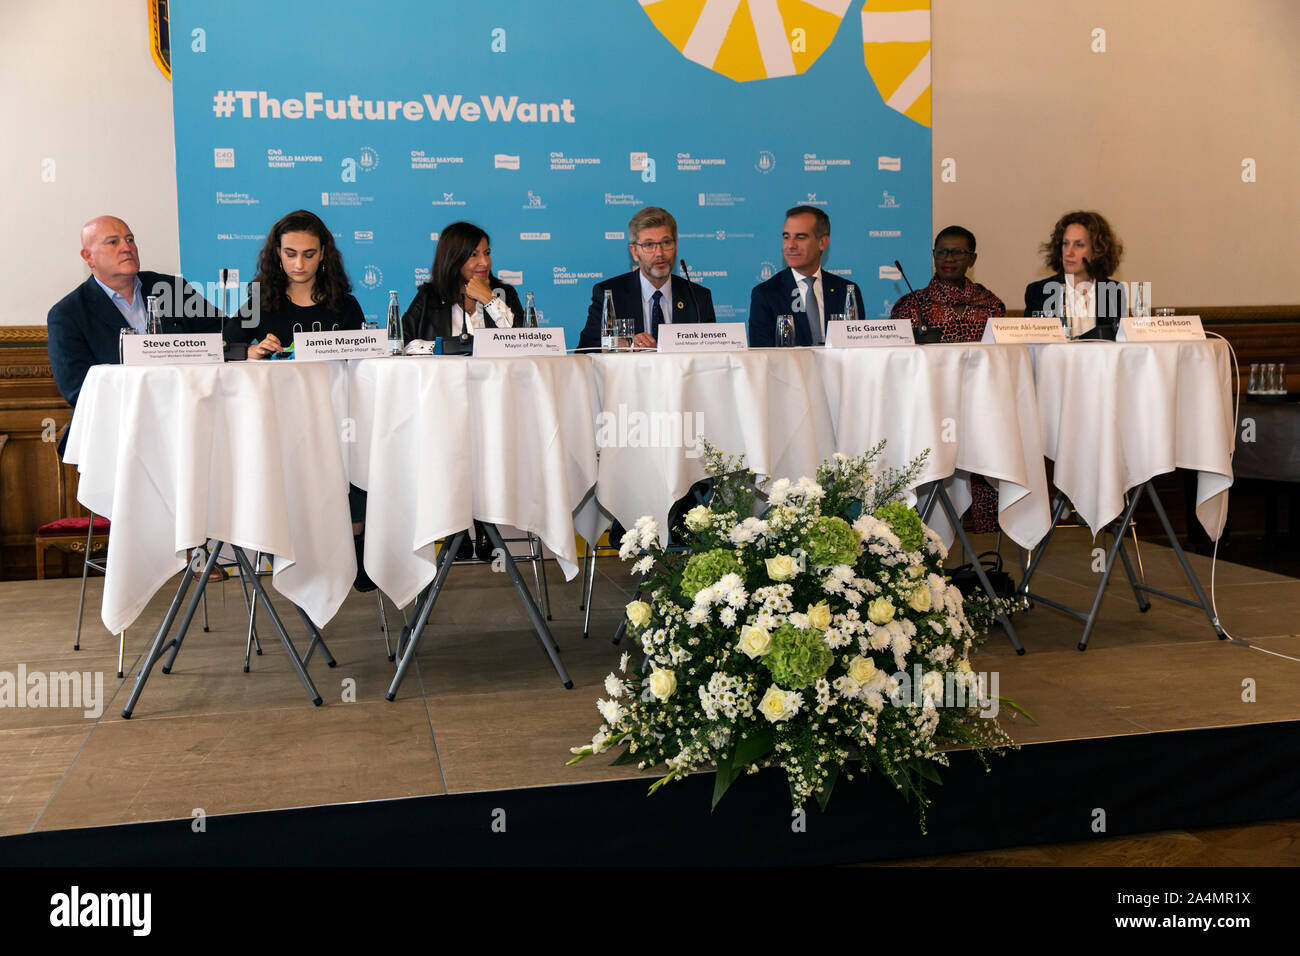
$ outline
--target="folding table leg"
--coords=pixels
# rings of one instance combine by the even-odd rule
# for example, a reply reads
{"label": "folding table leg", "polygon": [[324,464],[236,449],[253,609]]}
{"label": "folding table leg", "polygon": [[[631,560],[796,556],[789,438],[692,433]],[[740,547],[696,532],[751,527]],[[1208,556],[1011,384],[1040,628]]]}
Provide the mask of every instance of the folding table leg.
{"label": "folding table leg", "polygon": [[[213,549],[209,554],[197,588],[189,604],[176,636],[171,643],[171,651],[162,669],[164,674],[170,674],[175,661],[193,618],[195,611],[205,595],[208,577],[216,563],[219,553],[219,549]],[[193,570],[193,563],[183,572],[190,575]]]}
{"label": "folding table leg", "polygon": [[167,635],[170,630],[180,606],[185,597],[192,576],[188,564],[182,574],[175,596],[139,669],[134,686],[122,713],[123,719],[129,719],[151,671],[161,654]]}
{"label": "folding table leg", "polygon": [[[963,546],[973,557],[973,568],[981,587],[992,605],[996,608],[997,593],[993,588],[961,525],[959,516],[942,486],[938,486],[937,497]],[[1022,656],[1025,651],[1019,641],[1014,628],[1008,616],[998,609],[995,613],[995,619],[1000,623],[1017,654]]]}
{"label": "folding table leg", "polygon": [[312,640],[306,653],[303,657],[303,665],[307,666],[315,650],[319,647],[328,667],[335,667],[337,663],[329,651],[319,630],[300,606],[294,604],[295,609],[304,623]]}
{"label": "folding table leg", "polygon": [[[417,603],[418,609],[414,626],[403,649],[400,636],[398,644],[398,667],[386,694],[386,700],[393,701],[406,672],[416,655],[427,621],[441,591],[453,562],[451,556],[457,553],[467,533],[462,531],[456,533],[445,546],[434,580]],[[407,627],[403,627],[403,634],[407,633]]]}
{"label": "folding table leg", "polygon": [[[1085,651],[1090,634],[1096,622],[1100,607],[1117,555],[1123,547],[1123,534],[1115,534],[1115,540],[1108,553],[1106,562],[1094,598],[1091,608],[1086,617],[1084,629],[1077,647],[1081,651]],[[1140,486],[1133,495],[1123,514],[1119,527],[1124,529],[1131,519],[1145,486]]]}
{"label": "folding table leg", "polygon": [[242,548],[233,545],[234,552],[242,573],[249,577],[257,597],[261,601],[287,652],[295,670],[308,692],[314,705],[321,706],[322,699],[304,668],[293,644],[259,579],[255,576],[253,568]]}
{"label": "folding table leg", "polygon": [[[537,637],[550,659],[565,688],[571,690],[573,683],[558,656],[558,649],[542,615],[532,598],[513,559],[507,553],[505,568],[534,627]],[[506,548],[498,528],[492,523],[484,522],[483,527],[494,548]]]}
{"label": "folding table leg", "polygon": [[1030,580],[1034,574],[1052,536],[1057,528],[1058,523],[1063,515],[1067,502],[1065,494],[1059,491],[1054,502],[1052,516],[1048,531],[1032,553],[1021,583],[1020,592],[1023,597],[1030,597],[1028,589]]}
{"label": "folding table leg", "polygon": [[1187,559],[1152,483],[1148,482],[1144,486],[1150,496],[1158,517],[1169,540],[1172,549],[1197,597],[1197,603],[1144,586],[1144,590],[1193,606],[1198,606],[1205,612],[1210,623],[1220,640],[1226,640],[1227,636]]}
{"label": "folding table leg", "polygon": [[1150,602],[1142,592],[1139,582],[1127,554],[1127,549],[1123,542],[1124,532],[1122,528],[1111,528],[1112,532],[1120,540],[1119,556],[1132,589],[1140,612],[1145,613],[1150,610],[1151,606]]}

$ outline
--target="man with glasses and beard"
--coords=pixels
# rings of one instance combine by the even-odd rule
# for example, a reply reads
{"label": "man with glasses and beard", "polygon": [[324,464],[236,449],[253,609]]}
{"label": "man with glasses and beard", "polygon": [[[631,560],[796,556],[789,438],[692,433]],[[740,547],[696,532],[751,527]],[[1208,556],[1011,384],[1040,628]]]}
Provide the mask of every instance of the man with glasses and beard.
{"label": "man with glasses and beard", "polygon": [[656,348],[659,326],[670,323],[712,323],[716,321],[711,295],[707,288],[672,275],[677,253],[677,227],[674,217],[662,208],[650,206],[640,209],[628,223],[628,250],[638,269],[595,284],[587,321],[579,340],[579,349],[599,348],[601,341],[602,317],[605,291],[612,291],[616,316],[621,319],[630,318],[635,322],[633,348]]}

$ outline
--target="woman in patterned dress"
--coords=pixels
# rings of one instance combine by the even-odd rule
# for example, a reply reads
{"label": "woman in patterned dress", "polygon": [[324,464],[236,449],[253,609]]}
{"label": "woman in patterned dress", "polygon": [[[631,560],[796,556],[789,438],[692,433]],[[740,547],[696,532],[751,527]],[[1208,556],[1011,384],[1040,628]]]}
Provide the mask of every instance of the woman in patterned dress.
{"label": "woman in patterned dress", "polygon": [[[963,227],[954,225],[941,230],[936,237],[933,250],[934,276],[927,286],[903,296],[894,305],[890,317],[909,319],[915,331],[924,326],[941,331],[939,342],[979,342],[989,317],[1005,316],[1005,304],[986,287],[967,278],[966,273],[976,260],[976,242],[974,234]],[[980,476],[972,476],[972,527],[977,534],[997,531],[997,491]]]}

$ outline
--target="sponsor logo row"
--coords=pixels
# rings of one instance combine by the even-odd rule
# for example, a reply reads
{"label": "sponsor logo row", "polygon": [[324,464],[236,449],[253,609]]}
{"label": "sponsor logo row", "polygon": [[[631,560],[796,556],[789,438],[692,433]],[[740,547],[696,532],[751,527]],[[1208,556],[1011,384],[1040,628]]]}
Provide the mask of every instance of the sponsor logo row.
{"label": "sponsor logo row", "polygon": [[[679,173],[728,168],[729,158],[680,152],[668,157]],[[324,164],[324,155],[298,153],[284,148],[267,148],[266,153],[266,168],[295,168],[301,165]],[[603,162],[603,157],[573,156],[553,150],[544,157],[541,165],[552,171],[574,171],[586,168],[599,168]],[[445,155],[421,149],[411,149],[408,158],[411,169],[434,169],[466,165],[466,156]],[[854,162],[851,158],[822,156],[805,152],[795,163],[802,163],[802,171],[809,173],[851,168]],[[372,147],[364,146],[356,150],[356,155],[341,159],[345,173],[370,173],[380,166],[379,152]],[[645,174],[658,168],[658,161],[648,152],[631,151],[629,155],[629,171]],[[525,167],[520,154],[500,152],[492,155],[492,169],[518,171]],[[756,171],[767,174],[777,170],[777,156],[770,150],[760,150],[752,164]],[[215,147],[214,152],[214,168],[236,168],[236,150],[232,147]],[[901,172],[902,158],[879,155],[876,161],[877,171]]]}

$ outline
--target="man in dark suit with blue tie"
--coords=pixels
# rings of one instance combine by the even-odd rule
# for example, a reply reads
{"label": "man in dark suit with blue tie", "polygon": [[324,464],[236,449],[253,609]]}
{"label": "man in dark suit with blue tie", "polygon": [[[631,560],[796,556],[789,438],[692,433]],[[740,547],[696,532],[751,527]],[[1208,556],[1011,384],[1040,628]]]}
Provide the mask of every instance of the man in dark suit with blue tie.
{"label": "man in dark suit with blue tie", "polygon": [[[48,349],[53,377],[61,393],[74,409],[85,377],[92,365],[119,363],[119,332],[127,327],[143,333],[147,327],[146,296],[157,296],[162,307],[164,332],[220,331],[219,313],[198,292],[178,277],[141,270],[134,234],[122,219],[102,215],[83,226],[81,256],[92,271],[89,278],[52,307],[47,315]],[[66,441],[66,431],[57,449],[62,456]]]}
{"label": "man in dark suit with blue tie", "polygon": [[677,227],[674,217],[664,209],[650,206],[639,210],[628,223],[628,249],[638,268],[633,271],[598,283],[594,286],[586,324],[580,336],[578,348],[598,348],[601,344],[601,331],[604,297],[607,290],[612,292],[616,317],[635,319],[634,348],[656,348],[659,325],[667,323],[712,323],[716,321],[711,295],[707,288],[672,275],[677,248]]}
{"label": "man in dark suit with blue tie", "polygon": [[821,268],[821,261],[830,241],[830,221],[826,213],[818,207],[802,205],[787,210],[783,234],[783,257],[788,267],[755,287],[751,293],[748,336],[750,347],[771,347],[779,344],[777,316],[790,315],[794,320],[795,346],[823,345],[826,335],[825,324],[831,317],[844,315],[848,294],[854,295],[859,318],[865,316],[860,290],[855,284]]}

